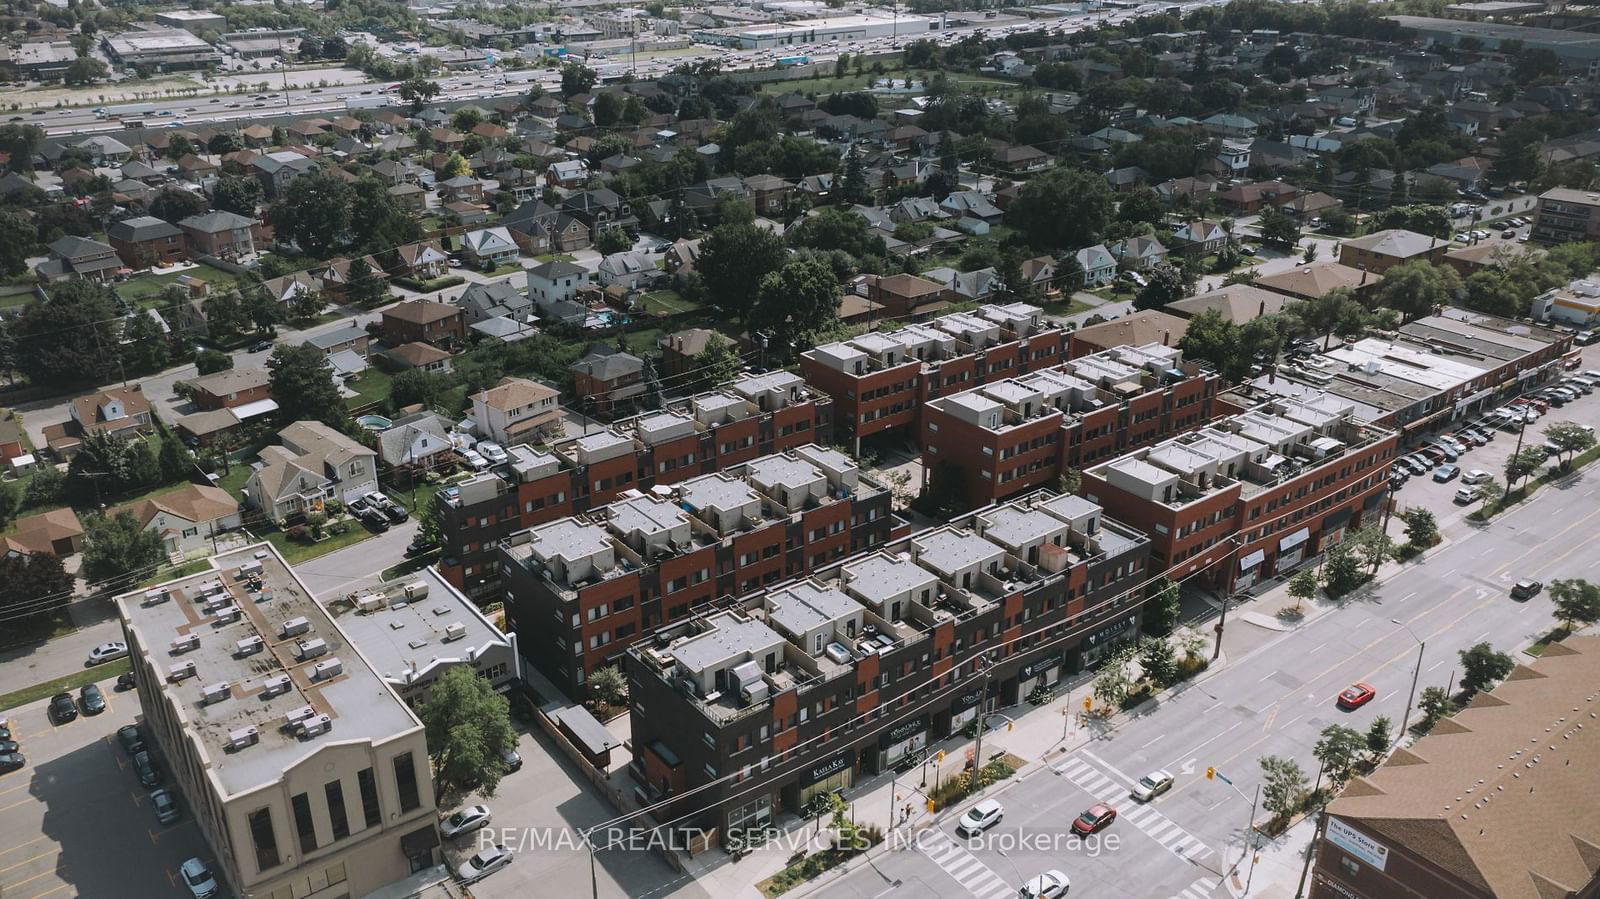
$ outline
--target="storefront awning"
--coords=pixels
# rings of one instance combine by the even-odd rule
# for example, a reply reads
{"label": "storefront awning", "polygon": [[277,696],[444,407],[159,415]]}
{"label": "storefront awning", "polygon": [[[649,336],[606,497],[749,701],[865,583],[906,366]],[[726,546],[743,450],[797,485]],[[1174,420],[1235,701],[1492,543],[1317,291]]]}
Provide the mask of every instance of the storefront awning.
{"label": "storefront awning", "polygon": [[1310,535],[1309,527],[1298,530],[1282,539],[1279,544],[1279,552],[1285,552],[1294,548],[1302,544],[1308,540]]}
{"label": "storefront awning", "polygon": [[1240,566],[1241,570],[1248,570],[1262,563],[1265,558],[1265,550],[1257,550],[1243,556],[1240,562]]}
{"label": "storefront awning", "polygon": [[401,850],[405,856],[410,857],[438,846],[440,841],[438,833],[434,826],[430,825],[401,836]]}

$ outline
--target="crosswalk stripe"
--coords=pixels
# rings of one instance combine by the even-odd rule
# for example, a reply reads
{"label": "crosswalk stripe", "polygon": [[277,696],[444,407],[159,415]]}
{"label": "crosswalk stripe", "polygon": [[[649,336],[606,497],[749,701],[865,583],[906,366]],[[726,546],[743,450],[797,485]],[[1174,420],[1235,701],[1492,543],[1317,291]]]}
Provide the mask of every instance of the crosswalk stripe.
{"label": "crosswalk stripe", "polygon": [[1155,822],[1149,827],[1144,829],[1145,833],[1159,842],[1163,841],[1161,836],[1176,826],[1169,821],[1162,819],[1161,821]]}
{"label": "crosswalk stripe", "polygon": [[954,861],[947,866],[942,866],[949,875],[959,881],[965,873],[981,868],[981,862],[974,857],[967,855]]}
{"label": "crosswalk stripe", "polygon": [[998,897],[1010,895],[1012,891],[1011,887],[1003,881],[998,882],[982,891],[974,891],[974,895],[979,899],[998,899]]}
{"label": "crosswalk stripe", "polygon": [[1140,806],[1133,809],[1123,816],[1137,825],[1149,818],[1154,814],[1152,810],[1144,806]]}

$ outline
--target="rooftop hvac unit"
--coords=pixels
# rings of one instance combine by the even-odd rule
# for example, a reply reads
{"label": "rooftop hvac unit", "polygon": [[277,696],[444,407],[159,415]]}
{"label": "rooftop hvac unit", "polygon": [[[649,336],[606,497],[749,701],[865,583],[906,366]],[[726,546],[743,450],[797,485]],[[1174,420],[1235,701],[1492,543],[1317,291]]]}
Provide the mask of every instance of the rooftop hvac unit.
{"label": "rooftop hvac unit", "polygon": [[171,642],[171,650],[172,654],[180,654],[197,649],[201,643],[198,634],[191,633],[179,637]]}
{"label": "rooftop hvac unit", "polygon": [[445,629],[444,641],[448,642],[466,637],[466,630],[464,624],[457,622],[448,624]]}
{"label": "rooftop hvac unit", "polygon": [[291,678],[287,675],[277,675],[265,679],[262,684],[262,696],[268,698],[288,692],[291,688],[292,684]]}
{"label": "rooftop hvac unit", "polygon": [[289,710],[286,714],[286,718],[290,726],[298,725],[311,718],[316,717],[317,713],[312,706],[308,705]]}
{"label": "rooftop hvac unit", "polygon": [[230,684],[225,681],[204,686],[202,690],[203,703],[212,704],[228,699],[230,695]]}
{"label": "rooftop hvac unit", "polygon": [[281,629],[281,633],[283,637],[290,637],[306,633],[311,629],[310,624],[308,619],[304,617],[296,617],[283,622]]}
{"label": "rooftop hvac unit", "polygon": [[197,599],[204,599],[225,592],[225,588],[223,584],[220,580],[213,580],[202,584],[197,590]]}
{"label": "rooftop hvac unit", "polygon": [[205,601],[205,608],[208,613],[213,612],[222,607],[232,604],[233,601],[230,595],[224,593],[220,593],[216,595],[207,597]]}
{"label": "rooftop hvac unit", "polygon": [[372,594],[367,594],[358,598],[356,602],[357,609],[361,612],[366,613],[372,613],[381,610],[384,606],[385,602],[383,596]]}
{"label": "rooftop hvac unit", "polygon": [[237,751],[257,743],[259,739],[257,728],[252,725],[229,731],[229,737],[226,747],[231,750]]}
{"label": "rooftop hvac unit", "polygon": [[317,715],[302,722],[299,729],[302,736],[307,737],[314,737],[330,730],[332,722],[331,717],[326,715]]}
{"label": "rooftop hvac unit", "polygon": [[325,654],[328,650],[326,642],[319,638],[299,642],[297,649],[299,658],[303,660],[318,657]]}
{"label": "rooftop hvac unit", "polygon": [[261,561],[251,561],[240,566],[235,575],[236,579],[243,580],[251,576],[262,574],[264,569]]}
{"label": "rooftop hvac unit", "polygon": [[342,662],[337,658],[330,658],[315,665],[312,674],[313,680],[327,680],[342,674]]}
{"label": "rooftop hvac unit", "polygon": [[235,655],[240,657],[248,656],[260,651],[264,648],[264,642],[259,635],[252,635],[236,642],[236,648]]}
{"label": "rooftop hvac unit", "polygon": [[429,593],[429,587],[427,583],[423,581],[415,581],[408,584],[404,587],[404,592],[408,600],[414,602],[419,601],[427,597]]}
{"label": "rooftop hvac unit", "polygon": [[169,681],[178,681],[197,675],[197,667],[195,662],[191,661],[187,661],[170,666],[169,671]]}
{"label": "rooftop hvac unit", "polygon": [[170,593],[165,587],[157,587],[146,591],[144,595],[144,605],[153,605],[165,602],[170,599]]}
{"label": "rooftop hvac unit", "polygon": [[215,611],[215,617],[219,623],[229,623],[237,620],[241,617],[242,613],[238,606],[230,604]]}

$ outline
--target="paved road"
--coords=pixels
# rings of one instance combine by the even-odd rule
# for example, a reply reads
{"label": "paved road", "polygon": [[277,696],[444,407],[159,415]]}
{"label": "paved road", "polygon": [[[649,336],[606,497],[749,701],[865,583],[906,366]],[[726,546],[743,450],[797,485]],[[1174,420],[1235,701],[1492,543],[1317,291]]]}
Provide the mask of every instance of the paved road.
{"label": "paved road", "polygon": [[[1457,651],[1484,640],[1507,652],[1534,641],[1552,626],[1551,605],[1544,594],[1522,604],[1508,598],[1509,587],[1517,578],[1597,577],[1600,561],[1591,551],[1591,536],[1600,520],[1600,472],[1590,471],[1536,495],[1535,499],[1481,527],[1457,518],[1444,520],[1447,542],[1385,581],[1287,633],[1259,626],[1236,614],[1227,628],[1228,666],[1214,676],[1186,688],[1156,708],[1068,754],[1050,758],[1050,768],[996,794],[1009,811],[997,832],[1030,837],[1033,845],[1062,837],[1073,815],[1093,800],[1115,803],[1123,815],[1106,833],[1122,836],[1121,848],[1094,856],[1084,849],[1000,851],[981,845],[968,850],[974,861],[957,866],[954,853],[911,850],[889,853],[828,889],[828,895],[927,895],[989,899],[1003,893],[980,875],[980,864],[1012,891],[1043,867],[1059,867],[1103,897],[1218,896],[1217,881],[1240,857],[1250,794],[1260,781],[1258,759],[1268,754],[1292,757],[1314,776],[1311,748],[1322,728],[1336,723],[1364,730],[1377,715],[1402,718],[1423,640],[1418,688],[1447,685],[1459,678]],[[1145,811],[1127,799],[1128,787],[1141,775],[1161,767],[1178,775],[1174,790]],[[1357,712],[1341,712],[1332,703],[1339,690],[1357,680],[1376,686],[1378,698]],[[1593,422],[1598,402],[1563,410],[1573,421]],[[1232,778],[1240,792],[1202,775],[1210,765]],[[1497,459],[1510,449],[1503,437],[1486,449]],[[884,877],[904,883],[886,894]]]}

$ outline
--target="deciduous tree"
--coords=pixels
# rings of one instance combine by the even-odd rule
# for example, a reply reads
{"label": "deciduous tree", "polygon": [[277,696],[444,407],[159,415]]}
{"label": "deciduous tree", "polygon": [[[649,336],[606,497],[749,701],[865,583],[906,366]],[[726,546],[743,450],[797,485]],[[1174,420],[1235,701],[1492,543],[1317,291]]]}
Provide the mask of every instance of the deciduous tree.
{"label": "deciduous tree", "polygon": [[702,279],[708,300],[726,313],[742,317],[749,314],[757,287],[768,274],[777,271],[788,257],[781,238],[752,224],[719,224],[703,242],[696,268]]}
{"label": "deciduous tree", "polygon": [[501,754],[516,745],[516,733],[510,722],[508,701],[494,690],[489,681],[466,666],[450,666],[431,686],[426,697],[417,707],[417,715],[425,726],[428,750],[439,793],[474,792],[491,798],[507,770]]}
{"label": "deciduous tree", "polygon": [[88,280],[70,280],[51,285],[46,301],[29,303],[8,330],[15,343],[15,365],[36,384],[53,385],[101,384],[111,380],[117,365],[117,348],[121,328],[116,304],[108,287]]}
{"label": "deciduous tree", "polygon": [[1514,666],[1513,660],[1506,653],[1497,651],[1487,642],[1481,642],[1468,649],[1458,652],[1463,671],[1460,683],[1462,691],[1469,696],[1489,688],[1509,674]]}
{"label": "deciduous tree", "polygon": [[1600,586],[1581,578],[1553,580],[1549,586],[1549,594],[1554,606],[1555,617],[1568,631],[1600,621]]}
{"label": "deciduous tree", "polygon": [[159,531],[145,529],[130,511],[122,510],[113,515],[89,516],[84,523],[83,575],[91,581],[104,584],[113,589],[125,585],[130,581],[153,571],[167,555]]}
{"label": "deciduous tree", "polygon": [[1042,250],[1073,250],[1093,243],[1111,221],[1115,210],[1115,197],[1105,179],[1098,174],[1078,169],[1059,169],[1028,181],[1006,212],[1006,223],[1016,228],[1036,248]]}
{"label": "deciduous tree", "polygon": [[1438,265],[1422,260],[1416,260],[1388,269],[1377,289],[1378,304],[1399,311],[1406,320],[1430,314],[1435,308],[1450,305],[1463,296],[1464,286],[1459,274],[1449,266]]}
{"label": "deciduous tree", "polygon": [[794,259],[784,263],[781,268],[764,276],[757,291],[754,305],[748,317],[750,326],[755,331],[771,334],[773,343],[788,353],[809,347],[813,341],[809,338],[838,320],[839,288],[831,267],[821,260]]}
{"label": "deciduous tree", "polygon": [[1170,632],[1178,623],[1181,618],[1181,585],[1164,576],[1150,588],[1149,597],[1144,604],[1142,620],[1145,631],[1153,635],[1161,636]]}
{"label": "deciduous tree", "polygon": [[1292,759],[1271,755],[1260,758],[1259,763],[1263,773],[1262,796],[1262,806],[1279,818],[1286,818],[1298,811],[1303,805],[1309,784],[1309,780],[1299,764]]}
{"label": "deciduous tree", "polygon": [[348,417],[345,405],[333,380],[332,368],[326,356],[310,345],[277,344],[267,362],[272,395],[278,400],[281,421],[316,420],[338,429]]}

